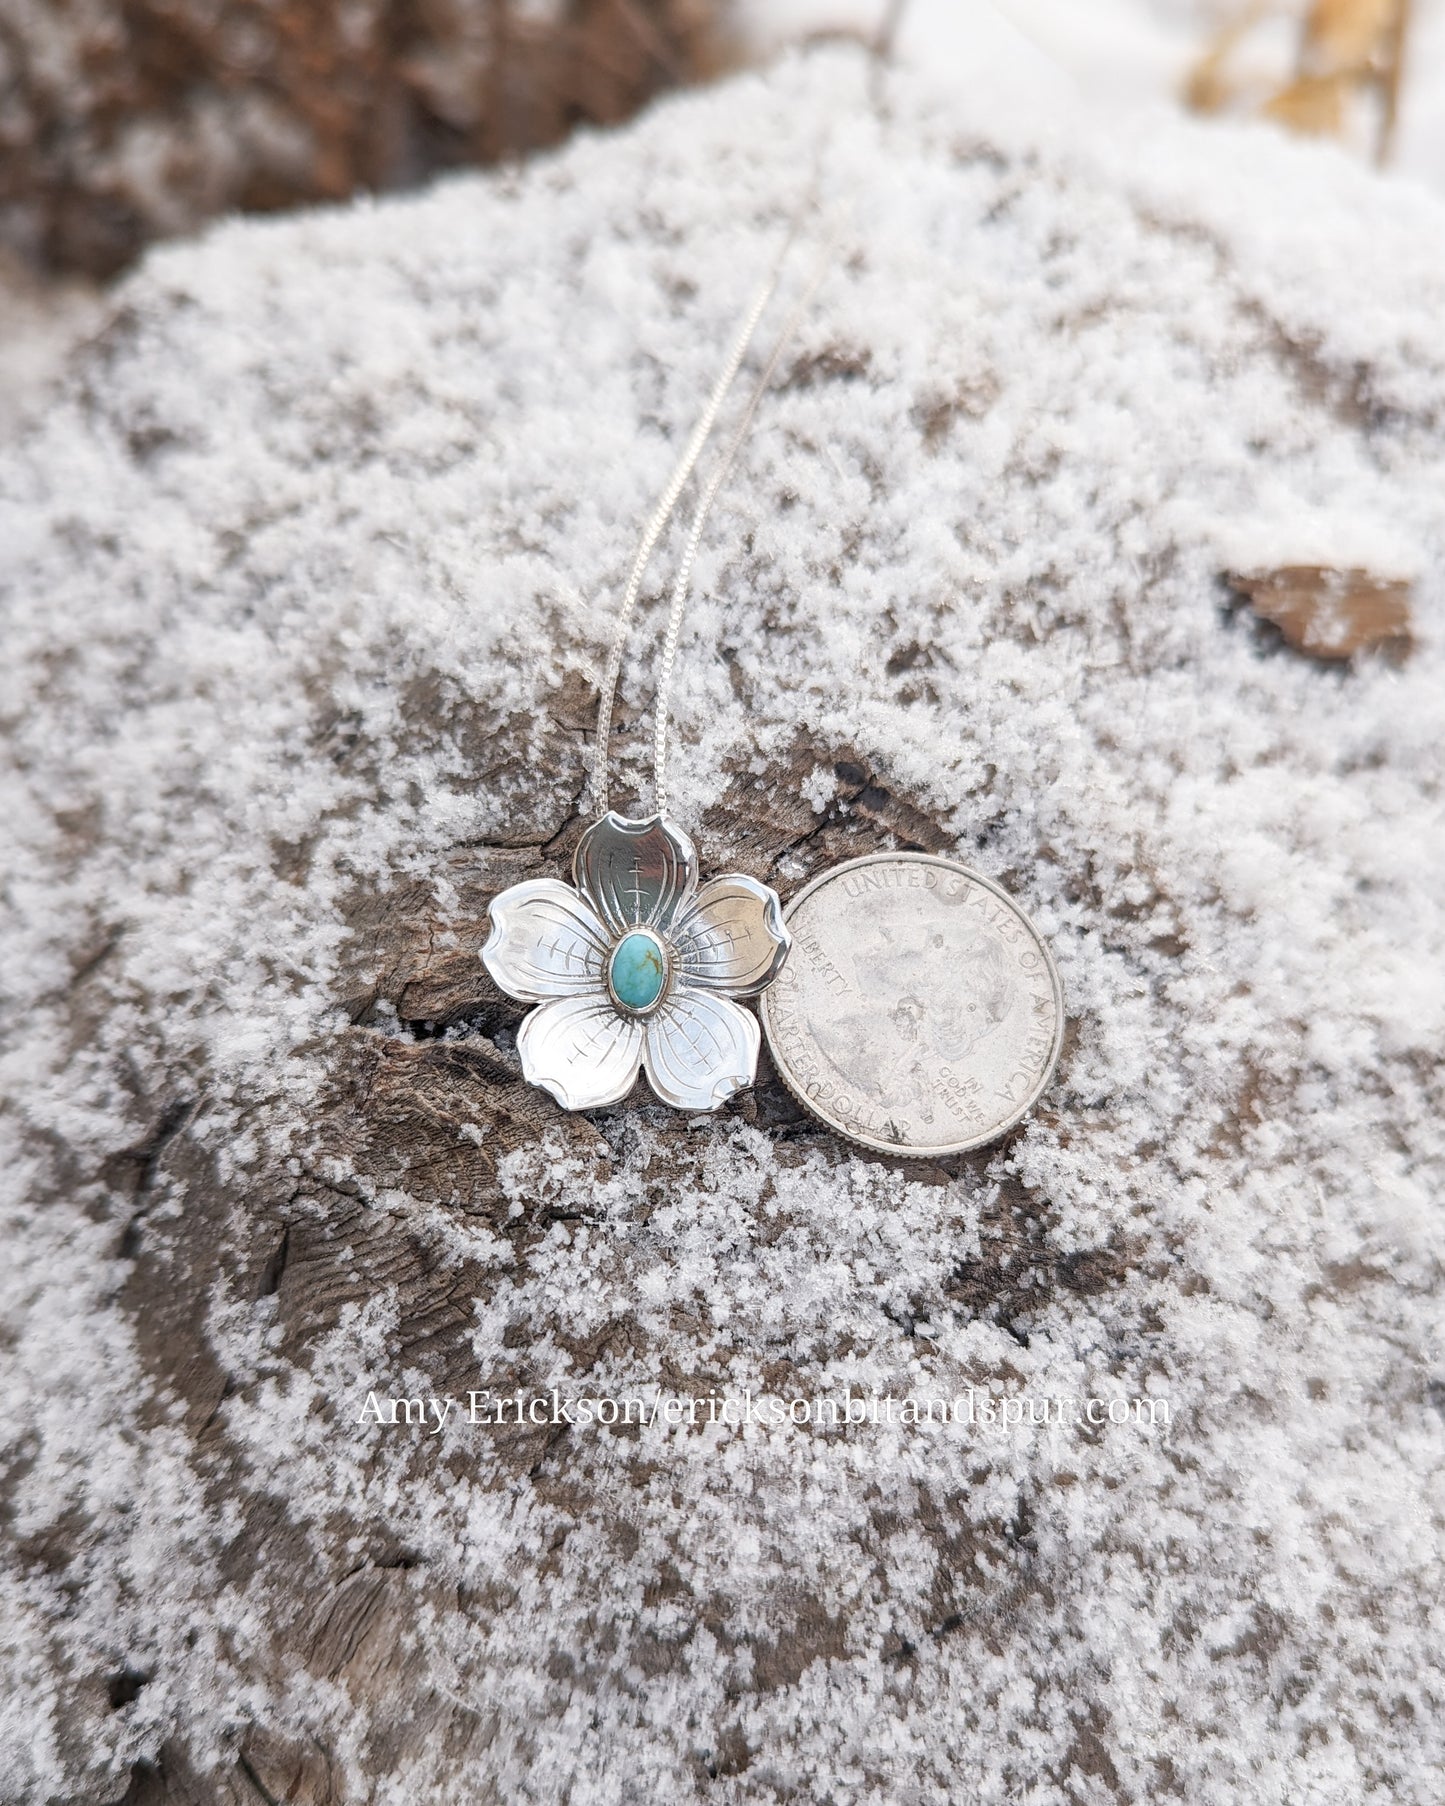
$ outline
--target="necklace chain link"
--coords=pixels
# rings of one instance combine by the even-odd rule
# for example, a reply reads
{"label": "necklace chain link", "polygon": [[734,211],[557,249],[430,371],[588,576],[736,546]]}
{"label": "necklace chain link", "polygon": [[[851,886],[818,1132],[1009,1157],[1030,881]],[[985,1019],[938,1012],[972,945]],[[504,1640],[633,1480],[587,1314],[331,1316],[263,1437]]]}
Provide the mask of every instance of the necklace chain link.
{"label": "necklace chain link", "polygon": [[[647,564],[705,447],[777,285],[798,230],[795,224],[739,323],[709,397],[640,537],[615,625],[600,692],[593,761],[592,788],[597,814],[606,815],[609,804],[609,757],[612,720],[620,674]],[[667,813],[666,760],[670,689],[696,554],[710,509],[744,443],[762,397],[772,381],[778,365],[828,267],[826,254],[784,324],[730,439],[699,496],[673,586],[670,609],[658,658],[653,711],[653,788],[655,813]]]}

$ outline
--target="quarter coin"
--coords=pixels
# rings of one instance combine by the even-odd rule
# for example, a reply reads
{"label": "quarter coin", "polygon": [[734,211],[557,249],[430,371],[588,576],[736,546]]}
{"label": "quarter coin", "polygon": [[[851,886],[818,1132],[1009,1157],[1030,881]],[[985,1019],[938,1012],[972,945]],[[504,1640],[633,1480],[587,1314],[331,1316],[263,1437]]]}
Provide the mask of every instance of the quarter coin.
{"label": "quarter coin", "polygon": [[784,910],[793,945],[781,972],[759,1002],[772,1059],[791,1093],[827,1126],[865,1147],[906,1157],[942,1157],[985,1145],[1014,1127],[1044,1092],[1056,1067],[1065,1026],[1062,992],[1051,956],[1034,926],[1014,901],[992,881],[950,859],[915,853],[883,853],[843,863],[805,885]]}

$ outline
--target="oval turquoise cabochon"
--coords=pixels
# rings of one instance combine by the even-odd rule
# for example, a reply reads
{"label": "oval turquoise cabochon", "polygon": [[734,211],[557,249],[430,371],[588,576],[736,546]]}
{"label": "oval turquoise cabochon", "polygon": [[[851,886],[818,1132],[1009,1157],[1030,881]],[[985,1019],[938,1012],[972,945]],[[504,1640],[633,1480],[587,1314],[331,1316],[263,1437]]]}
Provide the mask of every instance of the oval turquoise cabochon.
{"label": "oval turquoise cabochon", "polygon": [[628,1009],[644,1011],[657,1002],[666,980],[666,964],[663,950],[651,934],[634,932],[625,936],[613,952],[610,970],[610,981],[614,997]]}

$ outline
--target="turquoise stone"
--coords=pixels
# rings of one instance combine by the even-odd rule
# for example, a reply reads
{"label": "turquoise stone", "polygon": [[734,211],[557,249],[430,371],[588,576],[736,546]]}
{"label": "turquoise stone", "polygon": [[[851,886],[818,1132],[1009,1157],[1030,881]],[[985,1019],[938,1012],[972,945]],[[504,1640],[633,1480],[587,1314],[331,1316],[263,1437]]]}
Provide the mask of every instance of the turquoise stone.
{"label": "turquoise stone", "polygon": [[666,977],[666,963],[662,948],[652,935],[642,932],[634,932],[625,936],[616,947],[611,960],[610,981],[613,994],[626,1008],[640,1012],[650,1009],[661,995]]}

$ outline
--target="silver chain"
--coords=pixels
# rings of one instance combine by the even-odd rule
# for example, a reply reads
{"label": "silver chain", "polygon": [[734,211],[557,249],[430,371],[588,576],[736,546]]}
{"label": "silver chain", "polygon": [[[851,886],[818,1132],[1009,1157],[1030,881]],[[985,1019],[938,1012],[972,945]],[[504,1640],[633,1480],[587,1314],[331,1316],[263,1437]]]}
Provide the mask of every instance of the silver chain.
{"label": "silver chain", "polygon": [[820,267],[787,319],[728,444],[698,502],[674,584],[671,607],[658,664],[654,710],[653,747],[653,776],[656,813],[667,814],[666,747],[671,679],[679,643],[684,611],[690,593],[692,569],[705,522],[717,493],[729,473],[744,442],[761,399],[770,384],[780,360],[825,272],[826,265]]}
{"label": "silver chain", "polygon": [[[609,801],[609,747],[616,690],[647,563],[699,459],[778,282],[796,229],[788,236],[772,268],[743,315],[708,400],[640,538],[617,619],[599,697],[592,786],[597,813],[606,814]],[[742,416],[699,499],[673,587],[671,607],[659,659],[654,702],[653,743],[653,784],[656,813],[666,810],[665,774],[668,696],[695,559],[707,515],[742,446],[762,396],[769,385],[786,346],[825,273],[826,265],[821,266],[791,313],[754,388]]]}

